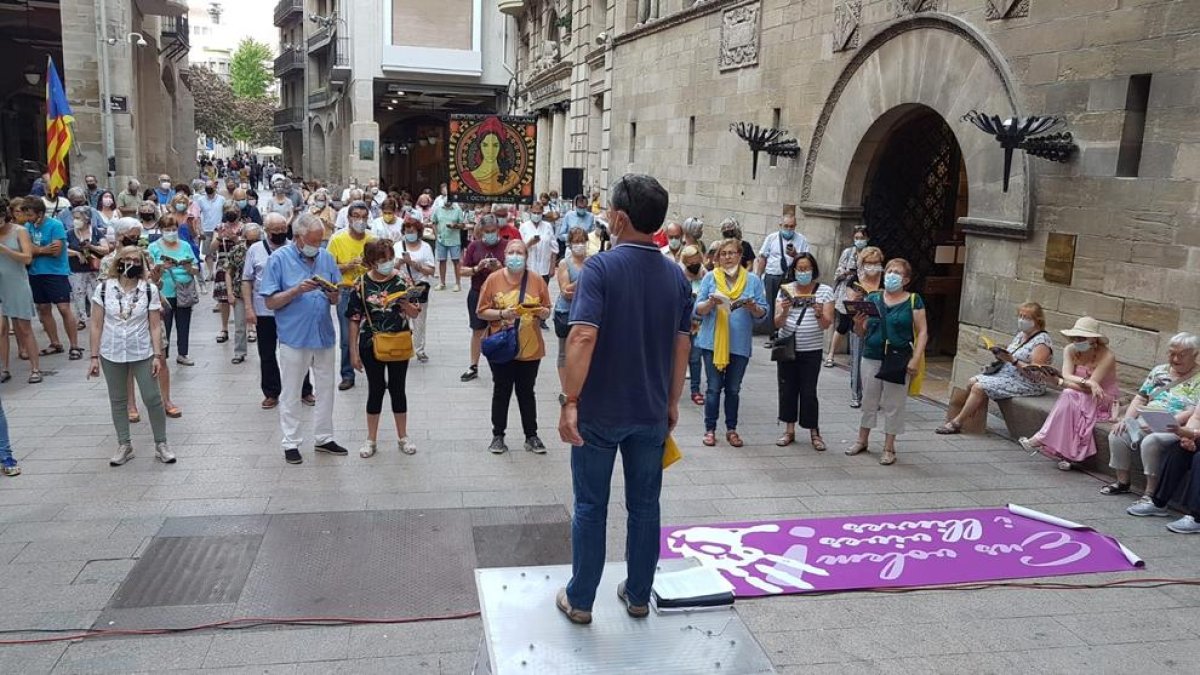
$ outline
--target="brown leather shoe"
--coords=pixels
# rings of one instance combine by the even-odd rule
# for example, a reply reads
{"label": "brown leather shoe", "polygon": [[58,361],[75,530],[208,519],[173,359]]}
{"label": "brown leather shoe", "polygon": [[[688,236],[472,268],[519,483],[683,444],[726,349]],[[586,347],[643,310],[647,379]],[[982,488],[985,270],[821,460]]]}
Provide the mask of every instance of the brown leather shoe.
{"label": "brown leather shoe", "polygon": [[278,399],[269,397],[264,398],[261,404],[262,409],[267,410],[275,408],[278,404]]}
{"label": "brown leather shoe", "polygon": [[617,585],[617,593],[618,597],[625,605],[628,615],[634,618],[644,618],[648,616],[649,612],[649,605],[635,605],[631,602],[626,594],[626,583],[623,581]]}
{"label": "brown leather shoe", "polygon": [[584,625],[590,624],[592,620],[592,612],[578,609],[571,607],[568,599],[566,589],[562,587],[559,591],[556,597],[556,607],[573,623]]}

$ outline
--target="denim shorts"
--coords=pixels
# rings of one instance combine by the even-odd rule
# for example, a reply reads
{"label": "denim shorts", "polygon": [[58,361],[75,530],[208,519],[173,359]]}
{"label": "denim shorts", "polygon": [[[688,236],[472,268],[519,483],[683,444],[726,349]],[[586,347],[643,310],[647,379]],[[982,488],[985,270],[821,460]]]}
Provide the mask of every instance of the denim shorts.
{"label": "denim shorts", "polygon": [[436,244],[436,257],[438,261],[444,261],[448,259],[453,260],[460,260],[461,247],[457,246],[447,246],[439,241]]}

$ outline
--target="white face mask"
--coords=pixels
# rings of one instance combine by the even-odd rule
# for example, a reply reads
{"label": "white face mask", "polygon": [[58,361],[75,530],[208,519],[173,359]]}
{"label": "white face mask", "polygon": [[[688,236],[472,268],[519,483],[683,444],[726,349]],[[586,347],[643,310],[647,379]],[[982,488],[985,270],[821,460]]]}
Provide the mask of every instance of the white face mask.
{"label": "white face mask", "polygon": [[582,256],[586,254],[587,248],[587,244],[572,244],[571,249],[572,253],[576,256]]}

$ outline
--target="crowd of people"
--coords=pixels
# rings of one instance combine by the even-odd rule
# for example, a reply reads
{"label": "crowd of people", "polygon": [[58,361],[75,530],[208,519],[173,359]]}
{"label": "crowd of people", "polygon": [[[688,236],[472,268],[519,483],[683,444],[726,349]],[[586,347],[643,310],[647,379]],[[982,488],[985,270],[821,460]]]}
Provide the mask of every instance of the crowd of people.
{"label": "crowd of people", "polygon": [[[152,426],[157,459],[173,463],[164,420],[184,414],[170,395],[170,364],[190,368],[194,309],[209,294],[220,323],[216,343],[232,343],[231,363],[244,365],[255,342],[264,410],[278,408],[286,462],[301,463],[301,406],[313,406],[315,451],[347,455],[333,437],[333,397],[365,375],[367,440],[358,452],[364,459],[376,454],[384,394],[391,402],[399,451],[418,451],[407,429],[406,379],[410,361],[430,361],[426,335],[431,294],[463,291],[471,351],[462,382],[479,379],[481,358],[487,359],[492,380],[491,453],[505,453],[509,405],[515,394],[525,450],[544,454],[534,395],[550,329],[558,340],[557,376],[567,404],[578,327],[602,325],[586,280],[603,268],[616,275],[640,256],[612,256],[613,244],[652,251],[677,271],[688,295],[683,366],[691,402],[703,410],[705,446],[746,444],[738,429],[742,382],[754,350],[756,328],[771,333],[766,345],[777,370],[778,447],[792,446],[803,428],[814,451],[828,450],[820,429],[819,376],[845,344],[848,348],[849,388],[846,404],[861,411],[858,435],[846,455],[870,452],[872,431],[882,429],[879,464],[897,462],[896,440],[907,428],[906,401],[917,391],[929,335],[928,318],[909,263],[872,245],[868,231],[857,227],[827,281],[794,215],[784,215],[755,250],[734,217],[724,219],[707,243],[702,219],[628,225],[622,238],[614,218],[630,216],[612,205],[602,212],[597,194],[562,200],[549,191],[528,205],[455,203],[445,185],[415,193],[383,190],[375,179],[340,189],[276,172],[275,166],[243,157],[203,165],[198,179],[177,183],[164,174],[150,191],[131,180],[119,194],[100,186],[93,175],[61,197],[36,194],[0,202],[0,303],[4,314],[0,382],[10,380],[10,327],[32,385],[41,382],[46,358],[90,359],[89,376],[105,376],[119,447],[109,462],[117,467],[134,457],[129,428],[141,420],[135,389]],[[1131,457],[1140,452],[1147,488],[1128,513],[1158,517],[1191,472],[1200,396],[1199,338],[1182,332],[1171,341],[1171,361],[1153,370],[1131,404],[1120,411],[1116,354],[1096,320],[1086,316],[1061,334],[1069,343],[1057,368],[1043,308],[1030,301],[1017,307],[1014,336],[1006,347],[992,346],[994,362],[968,381],[966,401],[935,431],[955,435],[991,401],[1061,392],[1042,429],[1019,443],[1068,470],[1095,454],[1094,427],[1111,420],[1111,466],[1118,478],[1101,491],[1108,496],[1131,493]],[[1200,531],[1200,477],[1184,501],[1193,512],[1172,524],[1173,531]],[[1140,417],[1144,411],[1167,411],[1175,423],[1153,431]],[[20,471],[8,449],[0,445],[0,464],[10,476]],[[36,314],[49,341],[35,345],[32,320]]]}

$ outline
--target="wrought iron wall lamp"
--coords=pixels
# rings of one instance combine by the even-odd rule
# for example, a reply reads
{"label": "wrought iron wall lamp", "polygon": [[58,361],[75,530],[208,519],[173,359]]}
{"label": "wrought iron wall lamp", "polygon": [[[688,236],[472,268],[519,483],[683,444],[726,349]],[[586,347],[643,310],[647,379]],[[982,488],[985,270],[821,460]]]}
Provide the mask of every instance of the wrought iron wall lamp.
{"label": "wrought iron wall lamp", "polygon": [[1070,132],[1062,132],[1039,136],[1065,125],[1065,119],[1055,116],[1042,116],[1014,117],[1002,121],[998,115],[989,116],[972,109],[961,118],[981,130],[996,137],[1004,151],[1003,191],[1008,192],[1013,152],[1020,149],[1033,156],[1052,161],[1063,163],[1068,162],[1077,149]]}
{"label": "wrought iron wall lamp", "polygon": [[763,151],[772,156],[787,157],[795,157],[799,155],[801,150],[796,140],[788,136],[788,131],[771,128],[762,128],[755,124],[743,122],[730,124],[730,130],[747,143],[752,153],[752,179],[756,179],[757,174],[758,154]]}

